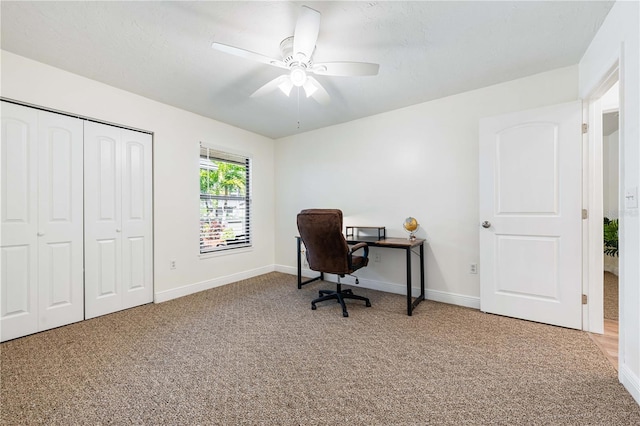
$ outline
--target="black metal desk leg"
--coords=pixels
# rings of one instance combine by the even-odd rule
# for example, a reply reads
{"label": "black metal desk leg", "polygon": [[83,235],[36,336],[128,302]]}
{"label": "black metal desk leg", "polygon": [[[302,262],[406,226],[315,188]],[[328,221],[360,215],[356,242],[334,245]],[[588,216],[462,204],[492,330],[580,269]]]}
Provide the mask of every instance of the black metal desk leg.
{"label": "black metal desk leg", "polygon": [[420,297],[422,301],[426,298],[425,291],[425,278],[424,257],[424,244],[420,244],[420,272],[421,288],[421,292]]}
{"label": "black metal desk leg", "polygon": [[410,316],[412,315],[412,302],[411,277],[412,273],[411,268],[411,248],[407,246],[406,250],[407,276],[406,280],[407,286],[407,315]]}
{"label": "black metal desk leg", "polygon": [[298,289],[301,289],[302,285],[301,261],[301,241],[298,237],[297,240],[297,283]]}
{"label": "black metal desk leg", "polygon": [[300,290],[304,284],[305,285],[318,280],[324,280],[324,274],[320,272],[320,275],[314,278],[309,279],[305,281],[302,281],[302,260],[301,247],[302,243],[300,237],[296,237],[297,243],[297,286]]}

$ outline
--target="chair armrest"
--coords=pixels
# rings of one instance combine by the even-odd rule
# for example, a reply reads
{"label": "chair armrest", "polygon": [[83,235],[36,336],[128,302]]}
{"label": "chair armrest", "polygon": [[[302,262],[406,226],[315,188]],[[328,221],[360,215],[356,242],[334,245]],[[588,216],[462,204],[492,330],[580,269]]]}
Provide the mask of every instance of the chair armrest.
{"label": "chair armrest", "polygon": [[364,249],[364,253],[363,257],[368,259],[369,248],[367,243],[361,242],[350,247],[350,249],[349,253],[352,254],[356,251],[362,248]]}

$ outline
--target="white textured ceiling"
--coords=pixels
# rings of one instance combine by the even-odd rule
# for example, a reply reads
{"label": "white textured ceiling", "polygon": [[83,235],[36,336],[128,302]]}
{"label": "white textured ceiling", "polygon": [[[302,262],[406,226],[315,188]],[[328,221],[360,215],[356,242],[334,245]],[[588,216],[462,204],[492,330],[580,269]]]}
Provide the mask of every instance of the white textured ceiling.
{"label": "white textured ceiling", "polygon": [[[273,138],[281,137],[352,120],[577,63],[614,2],[585,1],[413,2],[394,1],[337,2],[239,2],[13,2],[4,0],[0,2],[2,49],[171,105]],[[373,77],[317,77],[332,97],[330,105],[322,106],[293,92],[289,98],[277,91],[260,98],[249,98],[250,94],[268,81],[282,74],[282,70],[210,49],[213,41],[245,48],[268,56],[279,57],[279,42],[292,35],[299,10],[303,4],[322,12],[322,20],[314,58],[316,62],[351,61],[380,63],[380,75]]]}

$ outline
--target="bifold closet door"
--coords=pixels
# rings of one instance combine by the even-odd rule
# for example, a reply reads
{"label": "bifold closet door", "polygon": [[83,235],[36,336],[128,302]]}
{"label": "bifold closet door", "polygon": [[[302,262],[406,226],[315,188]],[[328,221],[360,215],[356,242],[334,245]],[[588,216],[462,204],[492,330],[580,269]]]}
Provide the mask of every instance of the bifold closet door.
{"label": "bifold closet door", "polygon": [[83,132],[81,120],[4,102],[2,102],[2,214],[0,322],[2,341],[67,324],[83,319],[83,221],[82,184]]}
{"label": "bifold closet door", "polygon": [[84,202],[85,207],[85,318],[91,318],[153,301],[152,250],[152,148],[151,135],[86,121],[85,128]]}

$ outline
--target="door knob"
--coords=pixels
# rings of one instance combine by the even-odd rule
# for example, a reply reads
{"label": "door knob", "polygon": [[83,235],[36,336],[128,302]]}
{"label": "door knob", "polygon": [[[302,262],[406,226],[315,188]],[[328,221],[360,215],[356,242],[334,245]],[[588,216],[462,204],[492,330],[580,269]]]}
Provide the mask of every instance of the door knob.
{"label": "door knob", "polygon": [[117,232],[118,233],[122,232],[121,231],[121,229],[118,228],[114,230]]}
{"label": "door knob", "polygon": [[40,237],[45,235],[45,233],[43,232],[38,232],[37,235],[38,236]]}
{"label": "door knob", "polygon": [[484,228],[488,228],[491,227],[491,223],[488,221],[483,221],[482,223],[482,227]]}

